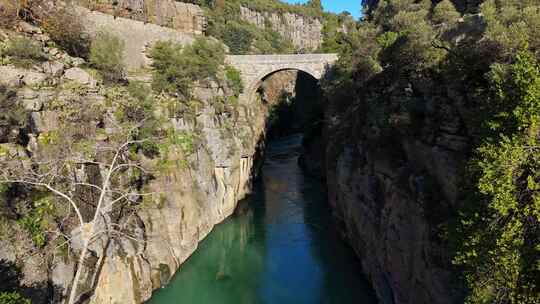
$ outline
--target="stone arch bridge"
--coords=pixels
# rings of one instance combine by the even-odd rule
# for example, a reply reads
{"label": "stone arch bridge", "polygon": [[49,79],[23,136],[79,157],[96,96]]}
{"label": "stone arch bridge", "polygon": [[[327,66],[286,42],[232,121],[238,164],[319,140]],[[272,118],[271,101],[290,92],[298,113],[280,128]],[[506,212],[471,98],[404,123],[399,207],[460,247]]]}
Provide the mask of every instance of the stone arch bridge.
{"label": "stone arch bridge", "polygon": [[230,55],[226,57],[226,63],[234,67],[240,71],[244,87],[244,93],[239,97],[245,101],[250,101],[260,86],[264,78],[276,72],[286,70],[296,70],[304,72],[310,75],[319,81],[326,70],[336,62],[338,58],[338,54],[295,54],[293,55]]}

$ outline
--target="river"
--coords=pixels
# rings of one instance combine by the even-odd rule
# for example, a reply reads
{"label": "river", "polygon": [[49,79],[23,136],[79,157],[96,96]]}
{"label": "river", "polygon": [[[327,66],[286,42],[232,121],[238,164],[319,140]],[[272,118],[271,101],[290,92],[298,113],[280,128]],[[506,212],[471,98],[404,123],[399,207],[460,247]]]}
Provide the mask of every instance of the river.
{"label": "river", "polygon": [[292,135],[269,143],[261,178],[256,184],[253,195],[241,202],[235,215],[214,228],[213,232],[202,242],[197,250],[180,269],[167,287],[156,292],[148,304],[353,304],[375,304],[376,300],[370,287],[362,274],[360,266],[351,249],[341,240],[333,222],[323,186],[319,181],[307,177],[297,165],[301,140],[301,135]]}

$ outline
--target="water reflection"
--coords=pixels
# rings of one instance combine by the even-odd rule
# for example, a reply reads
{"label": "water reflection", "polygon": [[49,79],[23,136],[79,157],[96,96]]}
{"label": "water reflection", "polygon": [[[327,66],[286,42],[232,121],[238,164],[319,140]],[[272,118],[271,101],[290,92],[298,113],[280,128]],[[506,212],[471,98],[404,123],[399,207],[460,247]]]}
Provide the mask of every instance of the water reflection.
{"label": "water reflection", "polygon": [[333,228],[331,213],[326,204],[324,190],[319,182],[305,177],[296,164],[301,136],[291,136],[270,144],[261,180],[257,184],[253,195],[241,205],[234,216],[217,227],[201,245],[198,251],[186,262],[168,287],[156,293],[149,303],[156,304],[182,303],[191,304],[318,304],[376,303],[352,252],[339,238],[339,234]]}

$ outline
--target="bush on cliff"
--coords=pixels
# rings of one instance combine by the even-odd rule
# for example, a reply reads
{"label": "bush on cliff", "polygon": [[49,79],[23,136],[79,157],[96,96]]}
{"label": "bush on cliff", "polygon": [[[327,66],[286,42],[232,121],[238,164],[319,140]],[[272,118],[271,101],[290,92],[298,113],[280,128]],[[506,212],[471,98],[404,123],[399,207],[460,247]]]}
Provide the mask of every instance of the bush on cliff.
{"label": "bush on cliff", "polygon": [[452,24],[457,22],[461,15],[456,9],[453,3],[449,0],[443,0],[434,7],[433,10],[432,21],[436,24]]}
{"label": "bush on cliff", "polygon": [[540,297],[540,153],[539,142],[540,126],[540,65],[530,52],[519,52],[516,62],[503,71],[494,66],[493,77],[495,91],[491,101],[493,107],[499,110],[488,123],[495,136],[487,138],[477,151],[477,156],[472,162],[472,169],[478,177],[478,194],[463,222],[464,237],[462,248],[456,259],[457,263],[465,266],[467,278],[471,291],[468,303],[540,303]]}
{"label": "bush on cliff", "polygon": [[0,295],[0,304],[31,304],[30,300],[23,297],[20,293],[16,292],[1,292]]}
{"label": "bush on cliff", "polygon": [[28,38],[24,37],[18,37],[9,41],[4,51],[1,52],[0,56],[9,56],[10,62],[17,66],[28,68],[32,66],[36,61],[43,61],[46,59],[45,55],[42,51],[42,47],[37,43]]}
{"label": "bush on cliff", "polygon": [[118,81],[124,78],[125,68],[123,63],[124,43],[121,39],[108,32],[102,31],[96,35],[96,37],[92,40],[89,59],[91,64],[100,71],[105,79],[111,81]]}
{"label": "bush on cliff", "polygon": [[243,83],[241,77],[240,71],[239,71],[233,67],[229,66],[227,66],[225,72],[226,70],[226,79],[228,87],[232,88],[235,96],[239,96],[243,91],[244,87],[243,88]]}
{"label": "bush on cliff", "polygon": [[154,71],[153,78],[153,86],[155,90],[180,95],[187,98],[191,97],[191,89],[194,82],[210,79],[217,80],[217,74],[225,59],[225,51],[223,47],[219,42],[204,38],[197,38],[193,44],[185,47],[179,44],[171,42],[158,42],[151,51]]}
{"label": "bush on cliff", "polygon": [[209,11],[209,25],[207,30],[208,34],[221,40],[229,47],[231,53],[236,54],[249,54],[292,53],[294,48],[291,42],[280,35],[269,26],[263,28],[259,28],[251,23],[241,20],[240,13],[240,4],[232,2],[227,2],[223,9]]}
{"label": "bush on cliff", "polygon": [[72,56],[87,58],[88,55],[90,42],[87,34],[85,34],[81,16],[71,7],[67,6],[67,7],[56,9],[42,17],[41,24],[46,33],[50,36],[52,40]]}

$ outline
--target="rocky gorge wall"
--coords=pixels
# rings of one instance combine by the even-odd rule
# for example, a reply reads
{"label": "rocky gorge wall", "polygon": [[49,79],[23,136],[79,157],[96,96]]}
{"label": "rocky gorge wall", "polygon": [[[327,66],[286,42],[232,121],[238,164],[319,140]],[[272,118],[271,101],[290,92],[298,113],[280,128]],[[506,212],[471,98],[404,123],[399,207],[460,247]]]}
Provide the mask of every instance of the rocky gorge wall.
{"label": "rocky gorge wall", "polygon": [[282,36],[292,41],[293,45],[301,50],[310,51],[318,49],[322,44],[323,39],[322,34],[323,25],[321,20],[317,18],[301,16],[301,15],[290,13],[277,14],[279,13],[262,12],[256,11],[242,6],[240,10],[242,20],[246,21],[255,25],[260,28],[264,28],[270,26],[273,30],[277,32]]}
{"label": "rocky gorge wall", "polygon": [[157,41],[173,41],[184,45],[192,43],[195,38],[194,34],[184,32],[150,23],[119,17],[97,11],[92,11],[83,7],[76,7],[78,14],[82,17],[84,27],[86,32],[93,36],[102,31],[106,31],[114,35],[122,40],[124,44],[124,62],[127,68],[131,71],[135,71],[138,69],[143,69],[149,66],[150,61],[145,52]]}
{"label": "rocky gorge wall", "polygon": [[[97,240],[90,249],[91,253],[85,262],[82,285],[78,293],[85,303],[141,303],[150,298],[152,291],[165,285],[186,259],[196,250],[198,243],[208,235],[214,226],[232,214],[238,201],[249,193],[259,153],[262,149],[268,111],[268,106],[259,101],[228,106],[217,101],[232,94],[229,88],[216,83],[198,84],[193,93],[200,103],[189,110],[191,115],[169,117],[167,124],[177,131],[195,134],[198,142],[193,152],[180,162],[185,164],[173,170],[159,173],[149,184],[149,190],[163,195],[143,205],[129,216],[120,220],[129,236]],[[43,50],[48,58],[46,62],[23,69],[10,64],[0,65],[0,85],[15,90],[14,102],[23,106],[27,113],[29,129],[21,130],[15,127],[0,126],[0,158],[39,152],[39,141],[43,136],[60,131],[60,119],[66,119],[66,105],[79,105],[87,110],[94,106],[108,107],[112,89],[95,76],[95,72],[87,68],[83,59],[69,56],[59,49],[45,46]],[[21,283],[28,291],[26,295],[32,298],[33,303],[63,302],[69,291],[76,266],[74,256],[56,253],[54,248],[36,248],[27,232],[14,223],[11,230],[0,236],[0,260],[21,267]],[[106,140],[103,134],[92,135],[95,128],[114,129],[115,122],[99,119],[88,124],[84,133],[91,140],[98,142]],[[150,28],[150,32],[168,33],[167,29],[118,18],[114,20],[95,12],[90,14],[100,20],[123,23]],[[47,39],[38,28],[24,24],[25,34],[35,40],[44,39],[47,46]],[[14,132],[25,132],[14,136],[29,138],[28,143],[12,141]],[[72,232],[74,253],[80,249],[77,244],[77,231]],[[149,36],[152,41],[171,38],[167,35]],[[2,41],[9,39],[9,35],[1,33]],[[90,176],[91,171],[80,173]],[[134,28],[126,25],[125,30]]]}
{"label": "rocky gorge wall", "polygon": [[[376,113],[360,113],[366,110],[359,105],[355,111],[346,112],[327,105],[325,111],[325,124],[321,128],[320,133],[306,139],[301,164],[309,172],[326,180],[329,201],[345,238],[353,247],[381,303],[392,304],[463,303],[463,286],[453,265],[447,237],[448,223],[460,206],[460,184],[466,159],[470,148],[470,139],[463,117],[464,109],[459,106],[463,98],[450,88],[440,91],[441,84],[420,81],[411,83],[412,90],[388,89],[393,101],[398,102],[414,96],[423,96],[426,101],[426,113],[414,122],[414,132],[407,129],[408,114],[401,113],[392,119],[406,122],[393,131],[382,130],[375,126]],[[354,97],[346,102],[354,103]]]}
{"label": "rocky gorge wall", "polygon": [[[209,20],[203,9],[198,5],[170,0],[152,0],[114,1],[104,1],[96,2],[84,0],[79,0],[79,4],[93,11],[104,13],[110,16],[126,18],[139,21],[145,24],[150,23],[164,27],[168,27],[185,34],[202,35],[205,31]],[[240,7],[240,18],[262,29],[268,26],[275,31],[292,42],[295,47],[301,50],[310,51],[318,49],[322,44],[323,39],[322,34],[323,24],[320,19],[292,13],[283,13],[261,12],[244,7]]]}
{"label": "rocky gorge wall", "polygon": [[165,27],[171,28],[183,33],[195,34],[199,35],[203,33],[206,27],[207,20],[202,9],[198,5],[171,0],[140,0],[118,1],[99,1],[99,2],[84,0],[79,0],[78,3],[92,10],[95,10],[116,17],[122,17],[139,21],[146,23],[150,23]]}

